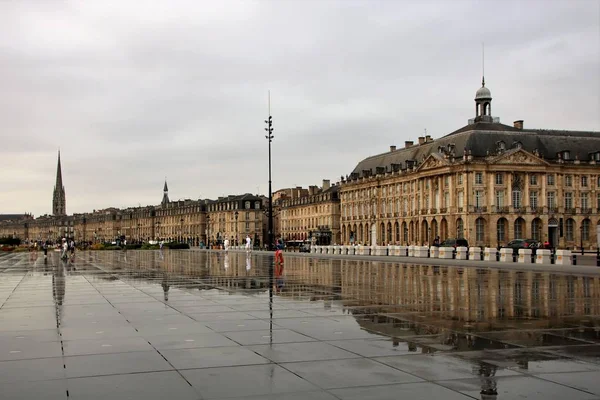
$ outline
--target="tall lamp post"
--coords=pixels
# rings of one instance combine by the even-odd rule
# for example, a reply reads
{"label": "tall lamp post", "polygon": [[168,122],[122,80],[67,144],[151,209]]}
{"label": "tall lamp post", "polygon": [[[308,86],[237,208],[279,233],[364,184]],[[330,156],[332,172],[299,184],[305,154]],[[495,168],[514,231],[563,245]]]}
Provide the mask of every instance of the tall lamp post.
{"label": "tall lamp post", "polygon": [[207,249],[210,249],[210,215],[207,214],[206,217],[206,242]]}
{"label": "tall lamp post", "polygon": [[238,211],[235,211],[234,215],[235,219],[235,246],[239,245],[238,244]]}
{"label": "tall lamp post", "polygon": [[267,126],[264,130],[268,133],[265,137],[268,141],[268,160],[269,172],[268,170],[269,178],[269,193],[268,202],[269,200],[268,209],[268,249],[272,251],[273,241],[273,221],[272,198],[272,189],[271,166],[271,143],[274,137],[272,133],[273,132],[272,121],[272,117],[270,114],[270,96],[269,98],[269,113],[268,120],[264,120]]}

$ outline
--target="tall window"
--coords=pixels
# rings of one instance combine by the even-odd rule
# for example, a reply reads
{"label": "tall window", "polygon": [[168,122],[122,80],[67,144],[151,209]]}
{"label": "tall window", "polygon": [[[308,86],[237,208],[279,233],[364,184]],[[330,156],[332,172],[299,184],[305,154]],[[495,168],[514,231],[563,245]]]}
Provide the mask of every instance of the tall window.
{"label": "tall window", "polygon": [[503,185],[504,182],[503,181],[504,176],[503,173],[496,173],[495,178],[495,184],[498,185]]}
{"label": "tall window", "polygon": [[449,206],[449,194],[450,193],[446,192],[444,194],[444,202],[443,207],[446,208]]}
{"label": "tall window", "polygon": [[566,240],[569,241],[573,241],[574,239],[574,233],[575,225],[574,220],[569,218],[570,219],[567,219],[565,226],[566,224]]}
{"label": "tall window", "polygon": [[551,186],[555,185],[555,175],[553,174],[548,174],[547,177],[547,185]]}
{"label": "tall window", "polygon": [[565,186],[570,187],[572,186],[572,175],[565,175]]}
{"label": "tall window", "polygon": [[518,208],[519,208],[522,206],[522,202],[521,200],[522,194],[520,190],[513,190],[512,195],[512,199],[513,207]]}
{"label": "tall window", "polygon": [[583,192],[582,194],[581,192],[581,205],[580,205],[582,209],[588,209],[589,207],[589,201],[588,194],[587,192]]}
{"label": "tall window", "polygon": [[478,218],[476,221],[476,241],[479,242],[483,242],[484,240],[484,236],[485,220],[482,218]]}
{"label": "tall window", "polygon": [[463,181],[463,178],[462,173],[459,173],[457,177],[458,185],[462,185]]}
{"label": "tall window", "polygon": [[565,204],[565,208],[570,209],[574,208],[573,207],[573,193],[571,192],[565,192],[565,196],[564,200]]}
{"label": "tall window", "polygon": [[535,208],[539,207],[538,206],[538,192],[536,191],[530,191],[530,207]]}
{"label": "tall window", "polygon": [[499,190],[497,191],[496,192],[495,199],[497,208],[498,207],[504,207],[504,192],[503,190]]}
{"label": "tall window", "polygon": [[479,208],[482,207],[483,207],[484,201],[484,196],[483,191],[479,190],[478,189],[475,193],[475,207]]}
{"label": "tall window", "polygon": [[531,174],[530,177],[530,185],[537,185],[538,183],[537,179],[537,175],[535,174]]}
{"label": "tall window", "polygon": [[502,242],[505,241],[505,224],[506,220],[503,218],[502,218],[497,221],[497,238],[498,242]]}
{"label": "tall window", "polygon": [[586,176],[581,176],[581,186],[583,187],[587,187],[588,185],[588,177]]}
{"label": "tall window", "polygon": [[457,221],[457,238],[464,238],[464,224],[462,220],[462,219],[459,218]]}
{"label": "tall window", "polygon": [[514,235],[515,239],[518,239],[523,238],[523,228],[525,223],[523,219],[521,218],[517,218],[519,219],[515,220],[514,227]]}
{"label": "tall window", "polygon": [[541,220],[536,218],[532,222],[532,235],[534,240],[536,240],[540,241],[541,239],[542,225]]}
{"label": "tall window", "polygon": [[458,200],[457,198],[458,207],[463,207],[464,201],[464,193],[465,192],[461,191],[459,192],[458,193]]}
{"label": "tall window", "polygon": [[588,219],[586,219],[582,221],[582,237],[583,241],[589,241],[590,237],[590,220]]}
{"label": "tall window", "polygon": [[444,186],[447,187],[449,186],[449,175],[445,175],[444,178]]}
{"label": "tall window", "polygon": [[600,210],[600,193],[598,193],[597,196],[597,209]]}
{"label": "tall window", "polygon": [[547,192],[547,204],[548,208],[553,209],[556,207],[556,200],[555,196],[556,196],[555,192]]}
{"label": "tall window", "polygon": [[475,175],[475,184],[479,185],[483,184],[483,174],[480,172],[476,172]]}

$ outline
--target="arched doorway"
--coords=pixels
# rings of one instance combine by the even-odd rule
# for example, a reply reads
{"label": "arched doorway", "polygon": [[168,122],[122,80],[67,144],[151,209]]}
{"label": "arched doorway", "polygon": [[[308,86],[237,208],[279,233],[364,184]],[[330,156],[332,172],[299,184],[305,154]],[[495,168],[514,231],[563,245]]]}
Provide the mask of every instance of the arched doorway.
{"label": "arched doorway", "polygon": [[346,244],[348,241],[346,235],[346,226],[344,226],[346,225],[342,226],[342,232],[343,244]]}
{"label": "arched doorway", "polygon": [[581,232],[582,238],[580,239],[584,242],[589,242],[591,237],[591,222],[589,218],[585,218],[582,222],[581,228]]}
{"label": "arched doorway", "polygon": [[498,219],[497,224],[496,231],[497,235],[497,246],[500,247],[501,245],[505,245],[507,243],[508,225],[508,220],[503,217]]}
{"label": "arched doorway", "polygon": [[394,224],[395,240],[395,244],[400,244],[400,226],[398,222],[396,221]]}
{"label": "arched doorway", "polygon": [[458,218],[456,222],[456,238],[462,239],[463,237],[464,239],[464,223],[462,219],[463,218]]}
{"label": "arched doorway", "polygon": [[442,241],[448,238],[448,224],[446,219],[444,218],[443,217],[440,223],[440,236]]}
{"label": "arched doorway", "polygon": [[363,228],[362,224],[359,224],[358,229],[358,239],[359,243],[363,243],[364,242],[363,235]]}
{"label": "arched doorway", "polygon": [[480,217],[476,219],[475,224],[475,238],[477,245],[481,245],[485,244],[486,238],[485,232],[486,228],[486,222],[484,218]]}
{"label": "arched doorway", "polygon": [[532,239],[537,240],[538,242],[542,241],[542,222],[540,218],[535,218],[534,220],[533,218],[531,225]]}
{"label": "arched doorway", "polygon": [[402,225],[401,230],[402,228],[403,242],[406,246],[407,245],[409,244],[408,229],[406,221],[402,222]]}
{"label": "arched doorway", "polygon": [[420,239],[421,245],[429,244],[430,240],[429,239],[430,233],[429,226],[427,220],[423,220],[421,224],[421,234]]}
{"label": "arched doorway", "polygon": [[554,248],[558,246],[558,231],[559,221],[555,218],[550,218],[548,222],[548,241],[550,244],[550,246]]}
{"label": "arched doorway", "polygon": [[526,239],[525,234],[525,220],[520,217],[515,220],[514,225],[514,239]]}
{"label": "arched doorway", "polygon": [[412,220],[409,224],[410,235],[409,238],[409,244],[413,244],[414,243],[415,233],[414,223]]}
{"label": "arched doorway", "polygon": [[391,244],[392,240],[392,226],[391,222],[388,222],[387,226],[387,230],[386,243],[384,244]]}
{"label": "arched doorway", "polygon": [[430,244],[432,244],[435,238],[439,237],[438,224],[438,223],[435,218],[434,218],[431,223],[431,227]]}

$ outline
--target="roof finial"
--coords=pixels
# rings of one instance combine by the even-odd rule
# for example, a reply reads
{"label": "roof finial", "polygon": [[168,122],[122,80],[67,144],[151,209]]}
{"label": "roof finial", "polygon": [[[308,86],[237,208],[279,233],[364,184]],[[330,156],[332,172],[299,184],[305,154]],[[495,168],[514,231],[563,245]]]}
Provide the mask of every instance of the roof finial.
{"label": "roof finial", "polygon": [[484,53],[484,44],[482,41],[482,87],[485,86],[485,77],[484,79],[485,71],[485,67],[484,58],[485,60]]}

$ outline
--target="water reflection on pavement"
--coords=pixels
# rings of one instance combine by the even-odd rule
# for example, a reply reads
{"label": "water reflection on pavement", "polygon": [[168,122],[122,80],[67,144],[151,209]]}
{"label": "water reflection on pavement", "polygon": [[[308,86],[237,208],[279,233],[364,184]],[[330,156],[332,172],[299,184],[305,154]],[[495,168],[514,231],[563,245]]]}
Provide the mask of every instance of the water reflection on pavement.
{"label": "water reflection on pavement", "polygon": [[0,254],[0,383],[4,384],[2,398],[89,399],[97,398],[186,399],[254,398],[259,399],[429,399],[436,396],[446,399],[563,399],[600,399],[600,276],[407,264],[361,260],[342,260],[287,256],[284,264],[275,264],[272,256],[242,252],[166,251],[129,251],[79,252],[73,260],[61,261],[54,252],[46,259],[30,254]]}

